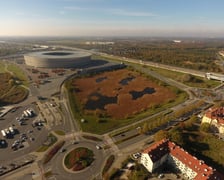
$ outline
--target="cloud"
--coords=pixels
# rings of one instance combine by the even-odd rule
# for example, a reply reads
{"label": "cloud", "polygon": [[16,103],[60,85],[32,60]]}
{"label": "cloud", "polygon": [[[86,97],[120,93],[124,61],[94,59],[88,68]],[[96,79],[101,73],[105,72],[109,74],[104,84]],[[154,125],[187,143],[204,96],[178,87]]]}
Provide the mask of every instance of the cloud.
{"label": "cloud", "polygon": [[128,11],[124,9],[117,9],[105,8],[107,9],[96,8],[75,6],[68,6],[63,8],[65,10],[75,11],[84,10],[88,10],[100,12],[100,11],[103,12],[115,15],[123,16],[138,17],[154,17],[159,16],[153,13],[147,12],[132,11]]}
{"label": "cloud", "polygon": [[122,9],[109,9],[109,11],[113,14],[122,16],[126,16],[139,17],[155,17],[158,15],[148,12],[143,12],[133,11],[129,11]]}
{"label": "cloud", "polygon": [[67,6],[62,9],[67,10],[72,10],[70,11],[77,10],[86,10],[90,8],[86,8],[77,6]]}

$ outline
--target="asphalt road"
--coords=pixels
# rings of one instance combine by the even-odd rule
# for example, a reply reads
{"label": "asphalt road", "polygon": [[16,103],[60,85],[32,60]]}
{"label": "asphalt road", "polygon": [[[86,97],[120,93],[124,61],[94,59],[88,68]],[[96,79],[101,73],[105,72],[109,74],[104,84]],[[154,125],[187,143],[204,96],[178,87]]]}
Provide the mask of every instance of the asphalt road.
{"label": "asphalt road", "polygon": [[[69,142],[64,146],[67,150],[67,152],[74,147],[83,146],[87,147],[93,150],[96,157],[96,159],[90,167],[84,170],[79,173],[70,173],[65,170],[62,165],[62,160],[66,153],[58,153],[52,160],[49,165],[52,170],[54,177],[59,180],[64,179],[92,179],[99,174],[106,156],[106,153],[102,150],[97,150],[95,146],[97,144],[94,142],[83,141],[78,144],[74,145],[69,144]],[[63,78],[59,78],[58,80],[52,78],[50,83],[42,86],[38,89],[32,85],[30,86],[31,96],[25,101],[20,105],[28,105],[32,101],[39,95],[44,96],[50,96],[54,92],[58,91],[60,84],[63,80]],[[48,130],[42,129],[40,134],[35,134],[35,136],[38,140],[27,148],[22,149],[14,154],[7,154],[7,151],[4,151],[5,155],[0,152],[2,156],[6,157],[11,160],[16,157],[21,156],[35,150],[41,143],[46,137],[47,131]],[[130,59],[118,57],[122,61],[130,62],[138,64],[143,64],[166,69],[175,71],[188,73],[204,77],[204,72],[194,71],[182,68],[178,68],[170,66],[155,63],[145,62],[140,61],[135,59]],[[140,135],[128,140],[123,142],[118,145],[121,150],[126,149],[130,147],[136,146],[136,148],[140,148],[135,144],[141,141],[145,141],[152,136]],[[147,72],[157,78],[170,84],[178,87],[185,90],[188,90],[188,87],[184,85],[167,78],[161,76],[154,72],[142,69]],[[73,118],[68,114],[65,118],[70,120],[67,126],[71,125],[70,126],[71,131],[73,132],[78,130],[78,125],[74,124]],[[61,107],[64,109],[65,114],[70,113],[69,109],[66,105],[66,99],[68,97],[63,97],[61,103],[65,105]],[[131,135],[136,133],[135,130],[125,133],[126,135],[120,137],[116,137],[118,141]],[[29,178],[29,174],[27,174],[24,179]],[[115,56],[108,55],[104,55],[112,58]],[[76,47],[71,49],[77,49]],[[11,123],[9,119],[8,123]],[[219,91],[222,92],[222,89]]]}
{"label": "asphalt road", "polygon": [[[90,180],[94,178],[94,177],[98,177],[99,179],[99,175],[101,172],[101,170],[105,160],[106,156],[106,154],[103,149],[98,150],[96,147],[97,143],[95,142],[85,141],[81,141],[77,144],[73,145],[68,141],[67,142],[63,147],[64,148],[66,148],[66,152],[63,153],[59,152],[58,153],[55,158],[51,160],[50,164],[47,164],[44,169],[51,168],[53,176],[58,180],[66,179],[67,180],[72,180],[76,179],[77,180],[81,180],[85,179],[86,180]],[[68,152],[77,147],[85,147],[90,149],[93,151],[95,160],[94,161],[89,167],[79,172],[69,172],[64,168],[62,163],[64,158]]]}

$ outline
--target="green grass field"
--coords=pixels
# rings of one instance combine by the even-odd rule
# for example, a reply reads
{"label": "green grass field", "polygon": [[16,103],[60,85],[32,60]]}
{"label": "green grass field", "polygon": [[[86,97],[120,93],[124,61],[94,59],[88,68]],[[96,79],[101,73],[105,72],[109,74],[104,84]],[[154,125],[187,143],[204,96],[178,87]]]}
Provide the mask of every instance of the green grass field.
{"label": "green grass field", "polygon": [[20,80],[23,85],[28,86],[28,80],[25,73],[21,70],[23,69],[20,69],[17,65],[13,64],[9,64],[7,69],[11,72],[12,72],[14,76]]}
{"label": "green grass field", "polygon": [[5,71],[5,63],[1,61],[0,62],[0,73],[4,73]]}
{"label": "green grass field", "polygon": [[[220,83],[219,81],[209,80],[208,79],[196,76],[193,76],[196,82],[183,82],[183,84],[187,84],[186,85],[191,87],[206,88],[213,88],[219,85],[220,85]],[[163,76],[170,78],[179,82],[182,76],[183,77],[185,75],[184,73],[172,71],[164,69],[152,67],[149,67],[149,69],[154,71]]]}

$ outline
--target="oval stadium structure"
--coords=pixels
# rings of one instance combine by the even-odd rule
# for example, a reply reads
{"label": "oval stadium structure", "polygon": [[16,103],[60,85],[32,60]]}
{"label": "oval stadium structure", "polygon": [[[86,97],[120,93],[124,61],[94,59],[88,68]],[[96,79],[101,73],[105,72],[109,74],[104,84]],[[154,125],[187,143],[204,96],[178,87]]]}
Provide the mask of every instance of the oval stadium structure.
{"label": "oval stadium structure", "polygon": [[86,52],[78,51],[43,51],[41,52],[37,52],[31,53],[24,55],[25,63],[26,65],[35,67],[50,68],[78,68],[91,62],[91,54]]}

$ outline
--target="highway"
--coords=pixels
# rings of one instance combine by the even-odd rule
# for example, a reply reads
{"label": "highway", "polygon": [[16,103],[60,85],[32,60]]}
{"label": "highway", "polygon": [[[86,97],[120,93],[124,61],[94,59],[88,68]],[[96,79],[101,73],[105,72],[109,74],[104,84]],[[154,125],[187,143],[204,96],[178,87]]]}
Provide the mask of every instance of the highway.
{"label": "highway", "polygon": [[91,50],[87,50],[78,48],[76,48],[65,46],[56,45],[55,48],[62,48],[72,50],[79,50],[87,52],[98,55],[104,57],[112,59],[114,59],[118,60],[122,62],[127,62],[132,63],[149,66],[155,67],[168,70],[184,73],[190,74],[201,77],[205,77],[205,72],[203,72],[195,70],[178,67],[167,65],[159,63],[156,63],[148,61],[144,61],[140,59],[134,59],[130,58],[122,57],[111,55],[105,53],[97,52]]}

